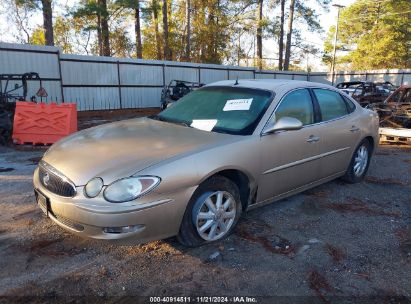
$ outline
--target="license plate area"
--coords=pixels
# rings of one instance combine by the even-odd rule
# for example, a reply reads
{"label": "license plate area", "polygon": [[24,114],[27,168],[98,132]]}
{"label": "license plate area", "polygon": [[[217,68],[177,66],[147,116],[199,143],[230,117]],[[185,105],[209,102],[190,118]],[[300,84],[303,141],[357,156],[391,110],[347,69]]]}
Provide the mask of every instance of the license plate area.
{"label": "license plate area", "polygon": [[35,194],[37,203],[39,206],[41,210],[42,210],[46,217],[48,217],[48,213],[50,209],[49,205],[49,201],[47,197],[37,190],[35,190]]}

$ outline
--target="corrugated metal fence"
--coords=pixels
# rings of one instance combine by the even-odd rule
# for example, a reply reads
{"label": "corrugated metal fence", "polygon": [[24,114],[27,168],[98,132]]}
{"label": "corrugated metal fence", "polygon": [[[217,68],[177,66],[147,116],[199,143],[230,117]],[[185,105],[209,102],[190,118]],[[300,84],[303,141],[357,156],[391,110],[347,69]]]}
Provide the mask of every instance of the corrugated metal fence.
{"label": "corrugated metal fence", "polygon": [[[174,79],[205,83],[205,84],[221,80],[233,79],[261,79],[259,78],[305,80],[332,84],[332,74],[321,72],[310,73],[287,71],[262,71],[252,68],[230,66],[163,61],[72,55],[62,54],[59,48],[53,47],[0,43],[0,74],[16,74],[30,72],[37,72],[43,79],[43,87],[48,91],[48,97],[42,100],[46,102],[77,102],[79,110],[123,109],[132,108],[159,107],[161,91],[164,86]],[[383,70],[385,71],[337,72],[334,76],[334,83],[357,80],[382,81],[389,81],[398,85],[411,82],[411,70]],[[38,88],[38,83],[30,80],[28,90],[28,97],[34,95]],[[1,84],[2,91],[5,84]],[[9,87],[15,86],[11,83]]]}

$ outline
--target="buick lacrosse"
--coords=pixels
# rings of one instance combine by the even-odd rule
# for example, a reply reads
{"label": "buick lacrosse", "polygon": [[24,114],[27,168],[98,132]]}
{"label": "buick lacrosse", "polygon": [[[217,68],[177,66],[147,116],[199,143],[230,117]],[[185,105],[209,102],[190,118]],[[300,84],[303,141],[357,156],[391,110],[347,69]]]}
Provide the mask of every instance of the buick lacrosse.
{"label": "buick lacrosse", "polygon": [[284,80],[238,80],[213,83],[191,93],[157,115],[111,123],[84,130],[63,139],[52,146],[45,154],[34,174],[34,188],[38,205],[48,217],[61,227],[80,236],[134,244],[176,236],[185,246],[196,246],[221,239],[230,234],[244,211],[278,200],[340,177],[351,183],[360,182],[367,171],[372,153],[378,142],[378,117],[375,112],[360,107],[356,101],[332,86],[311,82]]}

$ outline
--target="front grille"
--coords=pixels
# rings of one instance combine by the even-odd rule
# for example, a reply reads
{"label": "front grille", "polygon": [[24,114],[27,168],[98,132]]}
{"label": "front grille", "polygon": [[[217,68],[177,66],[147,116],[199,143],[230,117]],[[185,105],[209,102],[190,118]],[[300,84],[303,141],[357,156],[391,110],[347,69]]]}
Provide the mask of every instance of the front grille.
{"label": "front grille", "polygon": [[76,189],[73,183],[66,177],[61,173],[51,166],[43,161],[39,164],[39,179],[41,183],[46,189],[55,194],[66,197],[73,197],[76,193]]}

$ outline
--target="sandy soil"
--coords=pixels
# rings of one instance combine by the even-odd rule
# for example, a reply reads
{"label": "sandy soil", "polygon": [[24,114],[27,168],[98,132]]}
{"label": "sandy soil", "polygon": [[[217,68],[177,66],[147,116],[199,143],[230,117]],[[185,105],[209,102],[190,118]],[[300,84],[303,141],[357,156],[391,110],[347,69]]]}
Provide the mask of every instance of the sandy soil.
{"label": "sandy soil", "polygon": [[193,249],[181,247],[174,238],[135,246],[114,246],[104,242],[81,239],[64,231],[43,216],[34,199],[31,177],[44,148],[0,148],[0,302],[54,301],[91,302],[149,302],[149,297],[190,296],[193,303],[199,300],[195,296],[228,296],[227,300],[234,300],[233,296],[256,296],[258,302],[299,302],[303,303],[332,302],[345,303],[363,301],[370,303],[411,303],[411,148],[382,145],[374,155],[368,176],[363,183],[349,185],[337,180],[268,206],[249,212],[240,222],[232,236],[218,243]]}

